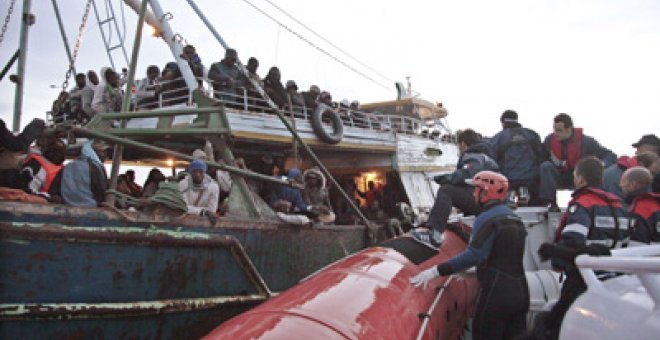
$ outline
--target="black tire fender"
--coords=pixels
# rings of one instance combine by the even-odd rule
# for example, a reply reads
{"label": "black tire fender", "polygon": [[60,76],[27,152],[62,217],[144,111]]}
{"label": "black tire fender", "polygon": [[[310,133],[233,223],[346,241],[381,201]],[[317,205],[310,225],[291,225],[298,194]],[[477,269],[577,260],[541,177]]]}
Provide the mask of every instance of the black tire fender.
{"label": "black tire fender", "polygon": [[[336,112],[330,107],[323,104],[319,104],[316,110],[312,114],[310,118],[312,128],[316,135],[323,141],[329,144],[337,144],[343,139],[343,126],[342,121],[337,112]],[[322,122],[324,115],[330,119],[332,124],[332,132],[327,132]]]}

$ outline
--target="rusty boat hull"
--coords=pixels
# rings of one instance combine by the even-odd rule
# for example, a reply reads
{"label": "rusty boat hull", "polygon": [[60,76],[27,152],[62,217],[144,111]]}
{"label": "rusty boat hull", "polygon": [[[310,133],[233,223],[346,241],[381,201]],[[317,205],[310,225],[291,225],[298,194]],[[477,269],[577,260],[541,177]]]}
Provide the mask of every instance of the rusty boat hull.
{"label": "rusty boat hull", "polygon": [[362,249],[384,236],[377,230],[370,230],[363,226],[337,226],[307,227],[284,225],[274,221],[260,221],[222,218],[214,223],[197,216],[156,220],[137,214],[125,216],[108,209],[92,209],[2,201],[0,208],[0,338],[196,338],[207,333],[221,322],[266,300],[275,293],[293,286],[301,279],[322,267]]}

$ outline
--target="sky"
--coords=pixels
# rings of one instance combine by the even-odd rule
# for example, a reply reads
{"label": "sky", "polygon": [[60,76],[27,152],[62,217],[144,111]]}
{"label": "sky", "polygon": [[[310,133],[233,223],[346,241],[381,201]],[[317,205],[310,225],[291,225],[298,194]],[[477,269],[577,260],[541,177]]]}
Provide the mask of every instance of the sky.
{"label": "sky", "polygon": [[[443,102],[449,112],[448,121],[453,129],[473,128],[488,136],[500,131],[499,116],[506,109],[517,110],[522,124],[535,130],[543,137],[552,131],[552,118],[561,111],[570,114],[577,126],[619,155],[633,153],[632,144],[644,134],[660,133],[660,2],[652,0],[550,0],[398,1],[356,0],[315,1],[277,0],[277,6],[331,43],[326,42],[264,0],[198,0],[198,5],[230,46],[236,49],[243,63],[252,55],[260,60],[259,74],[263,77],[272,65],[280,67],[283,80],[294,79],[302,90],[314,84],[332,93],[334,100],[358,100],[363,103],[396,99],[393,82],[410,78],[413,88],[424,99]],[[43,118],[55,98],[64,79],[68,63],[50,1],[32,1],[32,12],[38,18],[30,30],[22,126],[35,117]],[[224,51],[184,0],[161,0],[162,7],[174,15],[169,24],[189,43],[193,44],[207,67],[223,58]],[[109,64],[102,42],[96,17],[91,11],[76,65],[78,71],[97,70]],[[144,31],[137,72],[142,77],[149,64],[161,66],[173,59],[165,44]],[[0,46],[0,63],[4,65],[18,46],[19,22],[22,1],[17,0],[5,37]],[[82,17],[85,1],[58,1],[65,23],[69,44],[73,44]],[[11,126],[15,86],[6,77],[0,83],[0,116]],[[371,81],[341,65],[256,10],[249,3],[254,4],[315,45],[376,81]],[[124,10],[127,30],[125,44],[130,57],[137,17],[127,6]],[[6,15],[9,1],[0,3],[0,20]],[[119,69],[125,64],[119,53],[113,53]],[[122,6],[115,0],[113,5],[120,19]],[[104,1],[96,0],[102,15]]]}

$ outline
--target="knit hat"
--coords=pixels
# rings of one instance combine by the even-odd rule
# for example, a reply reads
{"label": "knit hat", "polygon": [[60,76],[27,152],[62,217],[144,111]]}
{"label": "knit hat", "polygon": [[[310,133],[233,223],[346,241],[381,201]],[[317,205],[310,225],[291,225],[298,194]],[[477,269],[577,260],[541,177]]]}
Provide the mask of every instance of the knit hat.
{"label": "knit hat", "polygon": [[206,172],[208,167],[207,168],[207,164],[203,161],[198,159],[196,160],[194,160],[189,164],[188,171],[191,172],[195,170],[200,170],[204,172]]}
{"label": "knit hat", "polygon": [[292,180],[293,179],[297,178],[297,177],[301,176],[301,173],[299,169],[295,168],[292,168],[288,170],[287,175],[288,179]]}
{"label": "knit hat", "polygon": [[292,87],[296,89],[297,91],[298,89],[298,87],[294,80],[289,80],[286,82],[286,86],[285,86],[287,89]]}

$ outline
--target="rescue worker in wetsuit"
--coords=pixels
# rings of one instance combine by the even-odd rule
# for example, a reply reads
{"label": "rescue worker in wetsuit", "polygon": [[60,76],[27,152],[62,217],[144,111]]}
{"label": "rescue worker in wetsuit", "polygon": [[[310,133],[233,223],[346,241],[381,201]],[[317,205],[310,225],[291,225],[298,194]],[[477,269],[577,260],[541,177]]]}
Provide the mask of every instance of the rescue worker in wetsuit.
{"label": "rescue worker in wetsuit", "polygon": [[[629,234],[626,214],[617,196],[602,189],[604,165],[596,156],[588,156],[577,162],[573,176],[574,180],[575,190],[559,225],[555,239],[557,245],[578,250],[593,245],[604,245],[610,249],[615,248],[626,247]],[[545,337],[549,339],[557,339],[561,323],[566,312],[575,299],[586,290],[586,286],[581,275],[574,264],[559,257],[551,257],[553,270],[566,272],[566,279],[561,290],[560,298],[545,319]],[[603,279],[610,277],[611,273],[600,273],[598,278]],[[538,253],[543,253],[541,248]]]}
{"label": "rescue worker in wetsuit", "polygon": [[475,219],[468,247],[462,252],[446,262],[425,270],[409,281],[417,287],[426,287],[432,279],[461,271],[477,265],[477,278],[481,287],[472,326],[474,340],[484,339],[493,340],[513,338],[524,333],[526,329],[526,316],[529,306],[529,293],[523,265],[523,255],[525,247],[526,230],[522,222],[505,203],[508,189],[508,181],[503,175],[490,171],[481,171],[471,180],[474,187],[474,198],[484,211]]}
{"label": "rescue worker in wetsuit", "polygon": [[650,171],[643,167],[633,167],[626,170],[621,177],[620,185],[623,192],[624,198],[629,204],[628,216],[630,220],[631,244],[636,243],[644,244],[655,243],[660,243],[660,193],[651,192],[651,186],[653,178]]}
{"label": "rescue worker in wetsuit", "polygon": [[595,156],[605,163],[605,168],[615,163],[617,158],[613,152],[602,146],[593,138],[583,134],[582,128],[574,128],[572,118],[567,114],[561,113],[554,117],[553,133],[547,136],[544,141],[544,148],[550,160],[543,162],[540,167],[540,182],[539,197],[542,201],[543,206],[549,204],[551,209],[557,211],[556,194],[558,188],[572,188],[572,179],[573,171],[578,161],[586,156]]}

